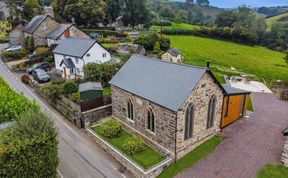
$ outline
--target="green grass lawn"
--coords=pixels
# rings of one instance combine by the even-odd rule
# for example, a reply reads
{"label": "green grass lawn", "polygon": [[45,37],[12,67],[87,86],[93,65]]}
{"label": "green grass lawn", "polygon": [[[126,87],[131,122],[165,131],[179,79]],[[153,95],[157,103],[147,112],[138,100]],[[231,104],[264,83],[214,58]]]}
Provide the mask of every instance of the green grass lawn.
{"label": "green grass lawn", "polygon": [[175,176],[182,171],[195,165],[198,161],[202,159],[214,151],[217,145],[221,143],[224,139],[224,137],[218,136],[214,136],[213,138],[207,141],[195,149],[190,152],[180,159],[175,163],[171,165],[163,172],[157,177],[160,178],[164,178],[173,177]]}
{"label": "green grass lawn", "polygon": [[285,13],[275,16],[271,17],[266,19],[266,22],[268,26],[269,31],[270,30],[272,26],[272,24],[276,22],[283,17],[284,17],[288,16],[288,12],[286,13]]}
{"label": "green grass lawn", "polygon": [[288,168],[287,168],[282,165],[273,165],[269,164],[267,165],[266,165],[259,170],[256,177],[259,178],[287,178],[288,176]]}
{"label": "green grass lawn", "polygon": [[103,95],[106,96],[110,96],[112,91],[111,88],[112,87],[104,87],[103,91]]}
{"label": "green grass lawn", "polygon": [[128,157],[136,162],[145,169],[147,169],[160,162],[164,160],[165,159],[164,156],[161,155],[149,147],[147,146],[145,146],[145,148],[143,152],[137,153],[133,155],[128,154],[124,149],[123,145],[126,139],[133,136],[129,134],[129,133],[123,130],[122,131],[119,138],[106,138],[102,135],[100,133],[100,126],[96,126],[92,128],[95,132],[95,133],[99,135],[106,140],[116,148],[123,153]]}
{"label": "green grass lawn", "polygon": [[[201,27],[199,26],[194,25],[183,23],[178,23],[172,22],[172,26],[163,26],[163,29],[193,29]],[[159,26],[152,26],[151,25],[150,30],[155,31],[160,31],[161,27]]]}
{"label": "green grass lawn", "polygon": [[248,97],[248,102],[247,109],[250,111],[254,111],[253,102],[252,104],[251,96]]}
{"label": "green grass lawn", "polygon": [[[211,64],[213,73],[215,70],[217,75],[226,74],[230,74],[237,75],[238,73],[249,74],[259,80],[263,78],[267,81],[270,81],[274,79],[287,80],[288,76],[288,66],[283,59],[284,55],[283,53],[272,51],[266,48],[257,46],[253,47],[224,41],[211,39],[192,36],[184,36],[168,35],[171,41],[171,46],[178,48],[182,52],[185,59],[183,63],[190,64],[200,66],[206,66],[206,62],[210,60]],[[235,70],[231,71],[231,67],[237,68]]]}

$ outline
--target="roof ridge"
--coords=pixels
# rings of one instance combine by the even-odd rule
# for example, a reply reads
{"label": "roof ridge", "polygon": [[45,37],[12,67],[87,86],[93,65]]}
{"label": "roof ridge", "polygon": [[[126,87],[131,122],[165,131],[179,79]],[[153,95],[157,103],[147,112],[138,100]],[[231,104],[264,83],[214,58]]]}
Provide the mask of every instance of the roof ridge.
{"label": "roof ridge", "polygon": [[185,67],[196,68],[210,70],[206,67],[196,66],[192,65],[177,63],[166,61],[160,60],[162,59],[154,58],[150,57],[137,54],[133,54],[132,56],[136,56],[144,58],[151,60],[152,60],[165,63],[177,65],[183,66]]}

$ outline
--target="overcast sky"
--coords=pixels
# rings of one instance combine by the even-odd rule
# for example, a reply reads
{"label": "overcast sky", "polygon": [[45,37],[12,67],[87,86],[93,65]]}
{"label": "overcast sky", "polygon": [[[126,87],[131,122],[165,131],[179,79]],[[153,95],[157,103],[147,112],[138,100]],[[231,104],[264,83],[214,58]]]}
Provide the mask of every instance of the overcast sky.
{"label": "overcast sky", "polygon": [[[232,8],[237,7],[241,5],[247,5],[253,7],[271,6],[288,6],[288,0],[210,0],[210,4],[213,6],[225,8]],[[181,1],[186,1],[184,0],[178,0]],[[193,0],[195,1],[197,0]]]}

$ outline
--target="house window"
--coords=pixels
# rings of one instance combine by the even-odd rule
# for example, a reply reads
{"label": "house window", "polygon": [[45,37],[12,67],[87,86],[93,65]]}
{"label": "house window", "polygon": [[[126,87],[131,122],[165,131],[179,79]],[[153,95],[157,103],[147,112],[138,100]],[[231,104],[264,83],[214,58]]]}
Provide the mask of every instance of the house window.
{"label": "house window", "polygon": [[103,58],[106,58],[106,53],[103,53],[102,57],[103,55]]}
{"label": "house window", "polygon": [[131,119],[129,120],[134,120],[134,116],[133,105],[132,101],[129,99],[127,105],[127,118]]}
{"label": "house window", "polygon": [[74,69],[72,67],[70,70],[70,73],[74,73]]}
{"label": "house window", "polygon": [[147,113],[147,129],[153,132],[155,132],[155,116],[153,111],[150,107]]}
{"label": "house window", "polygon": [[227,117],[228,116],[229,108],[230,96],[226,96],[226,104],[225,113],[225,117]]}
{"label": "house window", "polygon": [[210,100],[209,102],[208,109],[207,125],[207,129],[212,127],[214,122],[215,112],[216,103],[217,99],[215,95],[213,95]]}
{"label": "house window", "polygon": [[191,103],[190,103],[186,110],[185,117],[185,137],[184,135],[185,140],[191,138],[193,134],[193,130],[194,114],[194,105]]}

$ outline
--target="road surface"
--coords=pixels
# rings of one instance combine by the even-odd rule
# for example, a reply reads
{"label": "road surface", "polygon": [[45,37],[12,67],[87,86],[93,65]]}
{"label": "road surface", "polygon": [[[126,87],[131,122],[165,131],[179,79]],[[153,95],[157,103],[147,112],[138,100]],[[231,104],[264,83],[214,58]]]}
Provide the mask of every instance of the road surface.
{"label": "road surface", "polygon": [[60,163],[58,169],[59,177],[70,178],[119,178],[132,177],[130,173],[126,171],[123,174],[118,171],[121,166],[110,156],[106,152],[100,148],[87,136],[84,133],[71,123],[63,118],[60,114],[50,107],[46,102],[42,100],[33,93],[33,91],[20,82],[18,78],[12,73],[8,69],[4,63],[0,59],[0,74],[14,90],[22,94],[28,98],[36,101],[40,106],[43,111],[50,115],[53,120],[58,131],[59,149],[59,153]]}

